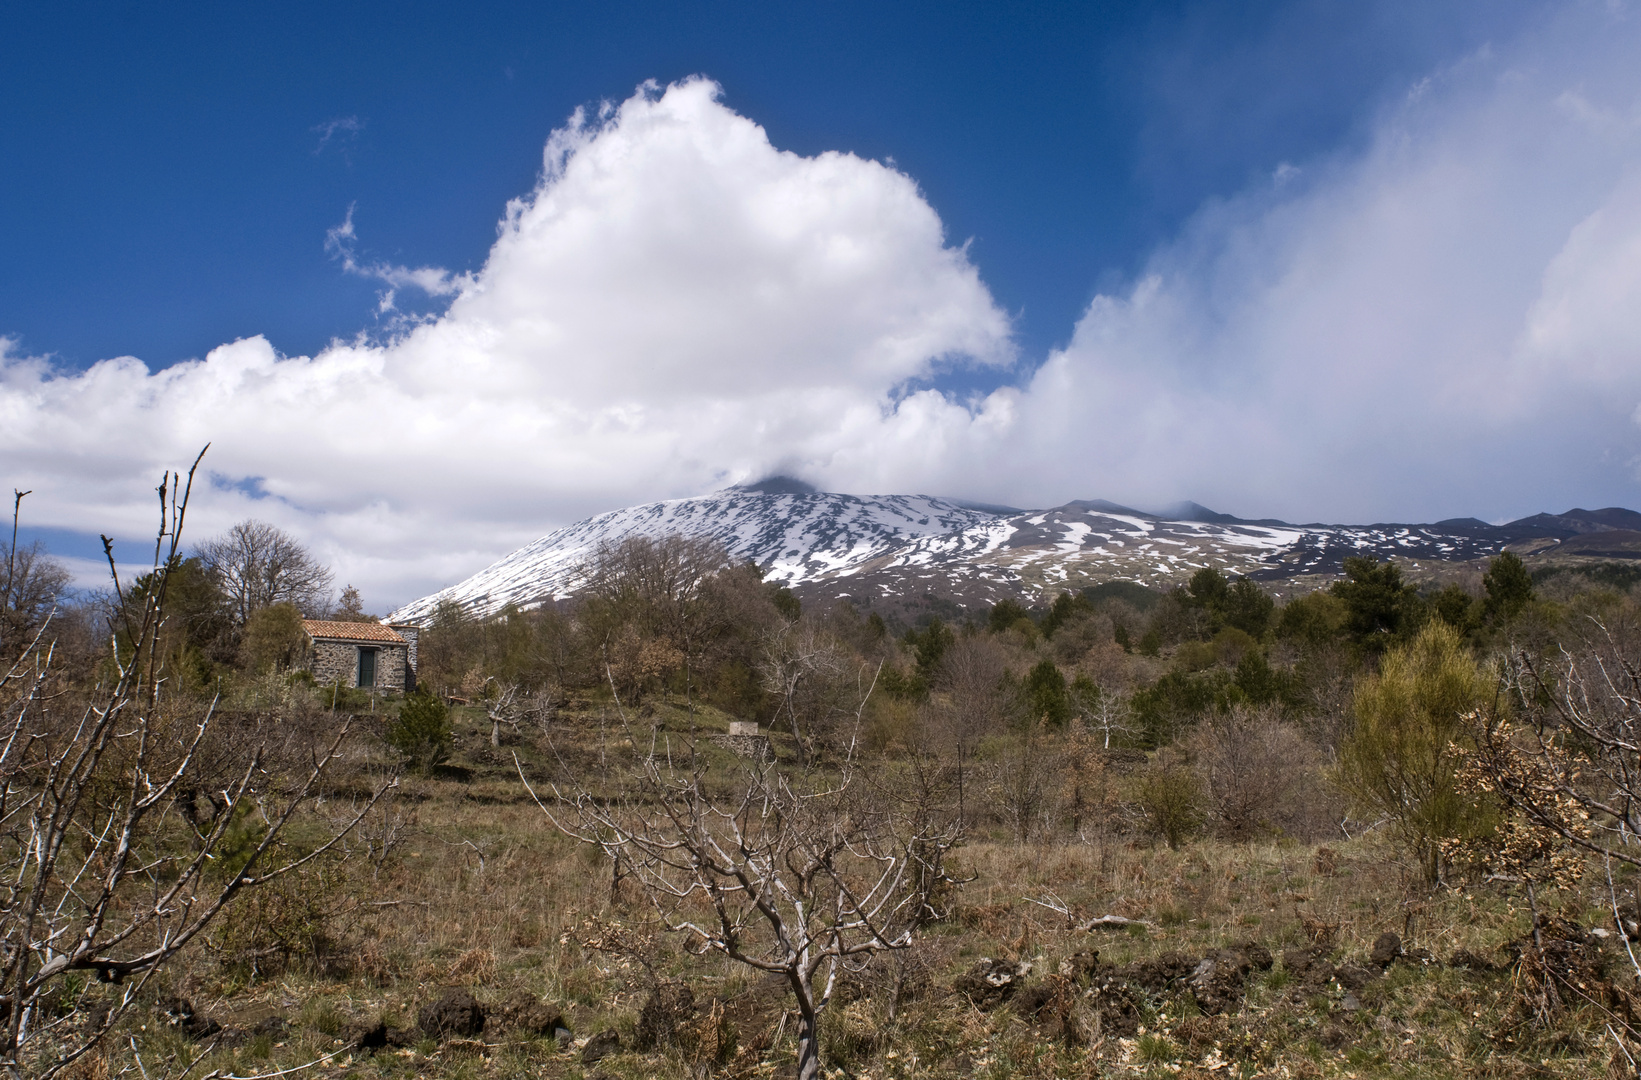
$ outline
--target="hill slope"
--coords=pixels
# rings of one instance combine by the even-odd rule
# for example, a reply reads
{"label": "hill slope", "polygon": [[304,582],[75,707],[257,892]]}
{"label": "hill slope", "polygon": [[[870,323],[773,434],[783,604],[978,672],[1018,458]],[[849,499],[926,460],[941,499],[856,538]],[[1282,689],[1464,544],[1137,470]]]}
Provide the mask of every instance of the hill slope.
{"label": "hill slope", "polygon": [[757,486],[614,510],[555,531],[457,584],[393,612],[393,621],[425,622],[442,602],[456,603],[474,615],[490,615],[509,604],[527,607],[573,594],[599,546],[633,536],[693,535],[718,540],[736,559],[750,559],[807,598],[848,598],[865,605],[931,596],[965,606],[990,604],[1006,596],[1032,601],[1062,589],[1121,579],[1166,587],[1209,565],[1269,582],[1303,576],[1339,574],[1346,556],[1457,562],[1489,557],[1515,543],[1542,555],[1564,549],[1567,555],[1641,557],[1632,529],[1641,516],[1620,508],[1537,515],[1498,527],[1469,517],[1430,524],[1295,525],[1273,520],[1246,521],[1187,502],[1165,518],[1095,499],[1032,512],[924,496],[858,496],[817,492],[800,482],[777,478]]}

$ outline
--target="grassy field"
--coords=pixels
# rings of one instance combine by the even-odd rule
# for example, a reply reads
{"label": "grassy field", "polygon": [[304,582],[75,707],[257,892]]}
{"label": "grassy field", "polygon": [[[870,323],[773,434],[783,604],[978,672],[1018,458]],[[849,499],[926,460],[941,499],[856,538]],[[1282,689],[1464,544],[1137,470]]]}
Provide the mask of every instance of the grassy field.
{"label": "grassy field", "polygon": [[[911,951],[887,955],[841,984],[821,1024],[827,1071],[833,1076],[1604,1077],[1631,1009],[1632,970],[1621,938],[1595,939],[1576,928],[1613,925],[1605,873],[1590,873],[1581,888],[1538,898],[1548,918],[1547,965],[1514,962],[1531,930],[1525,900],[1507,884],[1472,882],[1431,890],[1383,831],[1327,844],[1192,842],[1175,851],[1115,826],[1021,846],[982,821],[957,855],[968,882]],[[147,1076],[174,1075],[209,1048],[191,1072],[252,1076],[314,1063],[303,1075],[379,1077],[743,1077],[789,1075],[794,1061],[790,996],[781,984],[717,956],[690,955],[680,939],[657,933],[651,910],[630,881],[615,888],[604,856],[557,833],[520,783],[514,753],[538,780],[559,771],[553,749],[586,767],[615,734],[595,702],[562,709],[550,744],[540,731],[511,733],[494,749],[482,714],[458,710],[454,756],[435,776],[412,775],[352,842],[347,860],[251,895],[165,976],[164,985],[77,1074],[103,1078],[141,1061]],[[367,733],[309,826],[341,813],[392,755]],[[434,1039],[417,1026],[423,1008],[456,991],[471,995],[488,1017],[482,1033]],[[686,727],[722,731],[726,717],[707,710],[691,718],[675,704],[660,704],[651,719],[679,750]],[[1088,919],[1109,913],[1145,923],[1088,931]],[[740,761],[715,747],[712,767],[730,781]],[[92,984],[78,999],[84,1013],[111,989]],[[1633,898],[1636,883],[1620,878],[1617,893]]]}

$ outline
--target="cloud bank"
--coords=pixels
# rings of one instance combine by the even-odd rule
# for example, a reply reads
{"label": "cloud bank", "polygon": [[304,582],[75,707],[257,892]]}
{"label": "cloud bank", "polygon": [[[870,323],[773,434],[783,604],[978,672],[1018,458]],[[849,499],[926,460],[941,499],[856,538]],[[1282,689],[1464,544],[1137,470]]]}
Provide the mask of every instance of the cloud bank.
{"label": "cloud bank", "polygon": [[484,268],[470,277],[355,262],[351,217],[329,239],[350,269],[401,287],[454,293],[447,311],[384,342],[337,343],[315,357],[285,357],[260,336],[220,346],[202,360],[151,371],[134,357],[106,360],[79,374],[55,372],[44,360],[7,354],[0,370],[0,443],[12,473],[36,491],[30,510],[47,525],[140,536],[149,523],[149,492],[161,469],[184,463],[209,440],[214,489],[195,499],[196,537],[252,514],[297,531],[382,607],[453,579],[562,521],[631,501],[699,493],[778,467],[819,468],[829,455],[867,441],[894,455],[926,425],[969,413],[935,393],[900,390],[953,364],[1012,365],[1009,322],[909,177],[880,164],[837,152],[806,158],[773,148],[761,127],[720,104],[716,84],[698,79],[665,88],[650,86],[593,118],[579,112],[550,139],[537,189],[510,204]]}
{"label": "cloud bank", "polygon": [[[1185,496],[1239,513],[1355,521],[1521,513],[1641,500],[1641,77],[1638,18],[1620,6],[1576,5],[1555,11],[1528,35],[1456,60],[1385,105],[1365,149],[1323,161],[1272,162],[1268,180],[1204,207],[1129,286],[1095,298],[1066,343],[1034,369],[1017,359],[1008,319],[909,176],[845,153],[803,157],[776,149],[759,126],[722,105],[711,81],[645,87],[621,105],[576,115],[549,140],[538,187],[509,205],[486,264],[472,276],[356,262],[350,217],[331,240],[354,272],[451,298],[443,315],[402,325],[390,340],[339,343],[312,357],[285,357],[261,337],[225,344],[201,360],[154,371],[126,356],[74,374],[8,350],[0,364],[0,450],[42,524],[138,537],[148,527],[153,479],[211,440],[212,489],[196,500],[196,537],[252,514],[299,532],[382,609],[453,581],[554,526],[595,511],[788,471],[834,490],[933,492],[1040,506],[1093,496],[1157,505]],[[925,387],[954,366],[1016,367],[1019,384],[963,401]]]}
{"label": "cloud bank", "polygon": [[1066,348],[1050,357],[1021,396],[1022,432],[1036,461],[1064,451],[1090,463],[1109,497],[1142,499],[1173,490],[1249,513],[1341,519],[1418,520],[1462,514],[1502,517],[1580,504],[1637,501],[1641,454],[1641,95],[1641,28],[1635,14],[1619,6],[1576,5],[1560,11],[1518,42],[1498,44],[1433,73],[1384,109],[1367,150],[1350,158],[1276,167],[1268,183],[1205,208],[1128,291],[1095,298]]}

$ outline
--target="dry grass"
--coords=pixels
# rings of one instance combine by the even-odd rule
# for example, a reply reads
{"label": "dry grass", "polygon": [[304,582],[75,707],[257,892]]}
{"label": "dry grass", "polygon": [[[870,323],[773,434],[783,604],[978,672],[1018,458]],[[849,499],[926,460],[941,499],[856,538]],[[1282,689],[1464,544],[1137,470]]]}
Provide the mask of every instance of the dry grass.
{"label": "dry grass", "polygon": [[[1282,953],[1325,945],[1335,964],[1364,965],[1377,937],[1388,931],[1444,962],[1460,949],[1502,963],[1500,947],[1528,930],[1524,901],[1495,889],[1425,890],[1414,863],[1378,837],[1326,844],[1196,842],[1174,851],[1121,837],[1020,846],[983,835],[958,853],[971,877],[949,919],[930,927],[913,954],[889,958],[845,985],[823,1021],[828,1065],[851,1077],[1286,1076],[1605,1077],[1612,1049],[1598,1008],[1571,1008],[1547,1028],[1521,1022],[1511,973],[1402,962],[1350,994],[1338,979],[1317,984],[1288,969]],[[781,989],[719,958],[693,956],[653,930],[642,897],[613,890],[608,864],[552,830],[513,773],[514,750],[538,776],[553,771],[553,754],[534,736],[496,752],[488,746],[488,728],[471,721],[458,726],[457,778],[408,779],[394,809],[402,828],[400,843],[378,862],[359,850],[346,866],[345,896],[333,898],[328,956],[261,977],[201,951],[171,973],[168,988],[235,1032],[198,1066],[248,1075],[338,1055],[307,1075],[474,1077],[771,1076],[789,1073],[794,1053]],[[1136,996],[1137,1024],[1131,1032],[1089,1026],[1086,990],[1070,976],[1082,955],[1097,949],[1101,972],[1181,954],[1195,959],[1252,941],[1270,950],[1275,965],[1250,975],[1238,1007],[1210,1017],[1182,987]],[[391,1028],[413,1028],[422,1005],[457,986],[492,1008],[521,995],[559,1007],[576,1044],[503,1030],[442,1045],[421,1037],[371,1053],[343,1048],[349,1026],[384,1019]],[[983,956],[1032,965],[1028,994],[984,1010],[951,988]],[[643,1008],[658,978],[689,989],[694,1005],[669,1041],[640,1051]],[[130,1031],[152,1075],[158,1062],[190,1060],[201,1049],[151,1012],[133,1015]],[[1600,896],[1563,893],[1540,901],[1587,926],[1600,921]],[[591,761],[598,713],[584,710],[558,741]],[[584,1066],[576,1046],[607,1028],[620,1033],[623,1051]],[[1084,931],[1077,924],[1104,913],[1148,921],[1152,929]],[[681,727],[681,714],[662,707],[657,722]],[[723,718],[706,713],[696,722],[721,729]],[[107,1075],[99,1058],[82,1075]]]}

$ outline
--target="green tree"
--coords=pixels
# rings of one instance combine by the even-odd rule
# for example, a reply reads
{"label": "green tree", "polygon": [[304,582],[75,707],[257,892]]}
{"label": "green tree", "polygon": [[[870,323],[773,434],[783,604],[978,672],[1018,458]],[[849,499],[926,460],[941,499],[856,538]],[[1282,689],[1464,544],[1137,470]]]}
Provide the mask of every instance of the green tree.
{"label": "green tree", "polygon": [[1241,692],[1246,703],[1257,705],[1274,703],[1286,697],[1288,690],[1287,682],[1282,673],[1271,667],[1263,653],[1257,649],[1250,649],[1242,655],[1236,666],[1232,684]]}
{"label": "green tree", "polygon": [[336,609],[328,617],[334,621],[353,622],[380,622],[379,617],[364,611],[361,597],[357,589],[349,583],[342,591],[339,597]]}
{"label": "green tree", "polygon": [[1230,593],[1231,585],[1224,573],[1215,567],[1205,567],[1196,571],[1186,586],[1186,592],[1195,604],[1214,613],[1223,612]]}
{"label": "green tree", "polygon": [[1455,776],[1459,757],[1453,748],[1469,746],[1466,717],[1494,701],[1495,687],[1467,650],[1458,631],[1441,620],[1429,622],[1409,645],[1393,648],[1384,656],[1379,674],[1358,685],[1352,705],[1355,727],[1340,749],[1338,773],[1342,786],[1363,811],[1388,817],[1418,857],[1430,882],[1442,880],[1441,841],[1477,835],[1491,825],[1492,809],[1463,792]]}
{"label": "green tree", "polygon": [[386,739],[391,746],[405,757],[408,764],[428,774],[449,758],[453,741],[453,735],[448,718],[448,708],[442,699],[426,692],[417,692],[406,696],[398,716],[387,728]]}
{"label": "green tree", "polygon": [[1494,625],[1500,625],[1515,620],[1534,598],[1534,588],[1532,579],[1522,560],[1513,552],[1505,551],[1491,561],[1483,580],[1486,596],[1483,606],[1483,615],[1487,622]]}
{"label": "green tree", "polygon": [[[199,693],[208,692],[216,684],[219,674],[239,661],[240,633],[229,613],[226,598],[217,586],[216,580],[198,558],[177,558],[161,573],[150,572],[136,577],[126,595],[124,609],[131,612],[140,611],[163,578],[165,620],[156,643],[163,671],[171,688]],[[130,633],[121,617],[114,620],[122,650],[129,644]]]}
{"label": "green tree", "polygon": [[1246,577],[1240,577],[1230,587],[1226,595],[1222,611],[1224,623],[1243,631],[1256,639],[1262,638],[1271,625],[1275,606],[1274,601],[1257,583]]}
{"label": "green tree", "polygon": [[1196,771],[1179,761],[1165,760],[1160,756],[1139,773],[1134,789],[1135,801],[1144,813],[1153,831],[1166,841],[1170,848],[1176,850],[1199,831],[1206,817],[1206,798],[1201,779]]}
{"label": "green tree", "polygon": [[1344,632],[1349,610],[1344,601],[1329,591],[1316,591],[1299,597],[1289,602],[1283,609],[1277,621],[1277,636],[1314,648],[1338,639]]}
{"label": "green tree", "polygon": [[1474,630],[1476,625],[1474,598],[1462,587],[1456,584],[1449,584],[1432,596],[1428,602],[1431,614],[1462,633],[1467,634]]}
{"label": "green tree", "polygon": [[1350,557],[1343,560],[1346,580],[1335,583],[1330,591],[1347,605],[1345,627],[1357,644],[1369,652],[1379,652],[1412,636],[1423,618],[1424,611],[1414,586],[1403,581],[1400,568],[1392,562],[1379,563],[1368,557]]}
{"label": "green tree", "polygon": [[1135,692],[1131,699],[1131,707],[1140,744],[1148,749],[1166,745],[1213,707],[1217,698],[1230,681],[1223,667],[1196,676],[1176,670],[1167,672],[1152,685]]}
{"label": "green tree", "polygon": [[1063,591],[1056,598],[1042,621],[1041,629],[1044,637],[1052,637],[1056,630],[1079,617],[1094,614],[1094,605],[1082,595]]}
{"label": "green tree", "polygon": [[904,640],[913,650],[918,675],[927,681],[934,674],[946,652],[955,641],[955,635],[939,618],[933,618],[922,630],[912,629],[905,634]]}
{"label": "green tree", "polygon": [[771,603],[783,618],[790,622],[797,622],[802,617],[802,605],[800,600],[787,585],[771,582],[765,584]]}
{"label": "green tree", "polygon": [[995,604],[989,614],[987,622],[988,629],[994,632],[1006,631],[1022,620],[1030,621],[1030,614],[1024,606],[1011,599],[1005,599]]}
{"label": "green tree", "polygon": [[1021,688],[1024,705],[1031,720],[1043,723],[1052,728],[1063,728],[1070,718],[1072,711],[1065,678],[1052,660],[1044,659],[1031,668],[1024,680]]}
{"label": "green tree", "polygon": [[241,636],[240,665],[243,670],[256,674],[288,671],[301,660],[305,643],[302,614],[293,603],[279,602],[254,611],[246,623]]}

